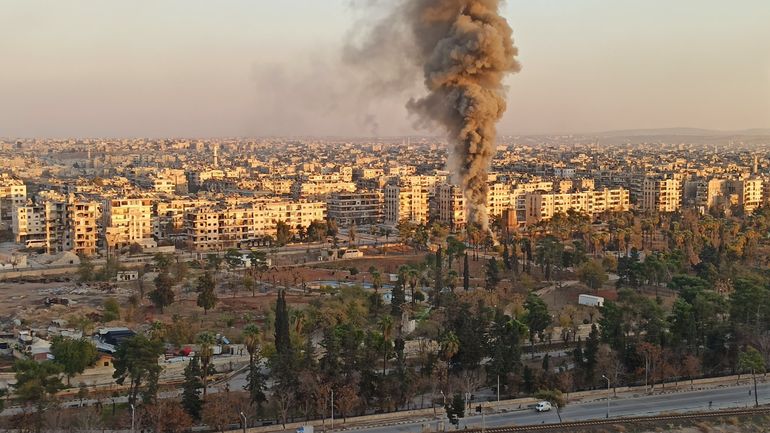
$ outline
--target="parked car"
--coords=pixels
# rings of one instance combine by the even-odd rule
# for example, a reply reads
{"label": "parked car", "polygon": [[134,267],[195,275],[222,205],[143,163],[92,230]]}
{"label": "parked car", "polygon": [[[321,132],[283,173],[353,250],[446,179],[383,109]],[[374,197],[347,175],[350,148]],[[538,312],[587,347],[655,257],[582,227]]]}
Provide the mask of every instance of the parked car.
{"label": "parked car", "polygon": [[551,403],[547,401],[541,401],[535,406],[535,410],[538,412],[544,412],[549,411],[553,408],[552,407]]}

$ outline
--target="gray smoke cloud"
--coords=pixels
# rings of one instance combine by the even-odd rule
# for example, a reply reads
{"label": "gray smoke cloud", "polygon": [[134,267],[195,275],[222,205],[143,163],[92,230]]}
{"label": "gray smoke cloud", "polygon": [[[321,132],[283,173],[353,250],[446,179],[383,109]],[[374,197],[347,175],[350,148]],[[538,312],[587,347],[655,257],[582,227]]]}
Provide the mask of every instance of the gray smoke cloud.
{"label": "gray smoke cloud", "polygon": [[[387,75],[380,88],[406,88],[412,82],[409,65],[420,67],[428,94],[420,98],[411,98],[407,104],[409,111],[419,117],[419,125],[429,127],[438,124],[447,132],[449,141],[449,156],[448,167],[452,173],[454,182],[462,188],[466,201],[469,222],[488,230],[488,216],[486,206],[488,190],[487,174],[496,150],[496,125],[507,108],[503,81],[505,75],[521,70],[516,58],[518,51],[513,43],[511,27],[500,13],[500,0],[405,0],[398,3],[370,27],[370,32],[364,42],[347,50],[346,55],[349,60],[366,63],[366,56],[377,58],[375,65],[385,60],[393,62],[394,67],[379,70],[397,71],[397,74]],[[366,7],[382,6],[381,2],[369,0]]]}

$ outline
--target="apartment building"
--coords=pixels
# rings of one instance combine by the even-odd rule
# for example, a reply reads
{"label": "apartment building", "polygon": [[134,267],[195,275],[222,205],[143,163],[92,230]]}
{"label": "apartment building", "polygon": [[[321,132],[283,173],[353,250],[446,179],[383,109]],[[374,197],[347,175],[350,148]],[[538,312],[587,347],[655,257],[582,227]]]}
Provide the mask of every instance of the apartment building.
{"label": "apartment building", "polygon": [[351,193],[341,192],[332,193],[327,200],[327,205],[328,219],[336,222],[340,227],[346,227],[352,224],[360,225],[375,224],[380,223],[383,218],[383,194],[377,191]]}
{"label": "apartment building", "polygon": [[295,198],[308,197],[326,196],[332,193],[339,192],[346,192],[351,193],[356,191],[357,187],[354,182],[346,181],[298,181],[293,184],[291,188],[291,193]]}
{"label": "apartment building", "polygon": [[188,198],[190,199],[179,199],[164,201],[158,201],[155,205],[153,220],[153,235],[157,240],[166,239],[173,239],[185,236],[184,223],[185,211],[193,208],[211,206],[216,203],[205,199]]}
{"label": "apartment building", "polygon": [[637,203],[642,211],[651,212],[675,212],[681,209],[683,189],[680,175],[659,175],[645,176],[642,182],[642,188],[641,201]]}
{"label": "apartment building", "polygon": [[307,227],[314,221],[323,221],[326,217],[326,202],[312,201],[299,201],[295,202],[267,200],[233,206],[210,206],[187,209],[184,214],[184,223],[187,247],[195,251],[226,250],[232,248],[243,248],[250,245],[261,236],[275,236],[278,221],[282,221],[294,230],[297,226]]}
{"label": "apartment building", "polygon": [[77,200],[67,203],[68,217],[68,244],[65,245],[65,249],[73,251],[77,255],[85,257],[96,255],[99,238],[99,229],[100,205],[97,201]]}
{"label": "apartment building", "polygon": [[581,213],[594,217],[604,212],[621,212],[630,210],[630,202],[628,190],[622,188],[612,189],[592,190],[569,193],[549,193],[537,192],[527,193],[525,197],[525,221],[527,225],[550,219],[556,214],[563,213],[570,211]]}
{"label": "apartment building", "polygon": [[44,248],[48,254],[63,251],[72,251],[81,256],[91,256],[97,253],[97,246],[99,238],[99,226],[100,206],[98,202],[79,199],[72,197],[67,198],[52,192],[46,192],[40,194],[36,199],[36,203],[15,208],[12,220],[12,229],[16,242],[31,248]]}
{"label": "apartment building", "polygon": [[465,203],[465,198],[461,188],[455,185],[443,183],[435,185],[435,204],[434,217],[436,221],[447,225],[454,231],[462,229],[467,224],[467,211]]}
{"label": "apartment building", "polygon": [[[763,203],[764,189],[764,183],[762,179],[758,177],[752,177],[744,179],[727,179],[713,178],[708,181],[705,193],[705,209],[712,210],[721,207],[727,209],[734,207],[738,207],[746,214],[751,214]],[[702,198],[698,201],[704,201]]]}
{"label": "apartment building", "polygon": [[27,195],[26,185],[20,180],[4,175],[0,179],[0,225],[7,227],[10,223],[14,213],[14,207],[26,205]]}
{"label": "apartment building", "polygon": [[120,248],[136,243],[142,245],[154,245],[153,234],[153,198],[112,198],[106,200],[104,208],[104,222],[106,243],[109,248]]}
{"label": "apartment building", "polygon": [[407,220],[414,223],[427,223],[430,212],[430,200],[435,188],[435,182],[432,186],[428,183],[412,183],[404,182],[400,184],[386,185],[384,189],[384,219],[386,224],[395,225],[402,220]]}

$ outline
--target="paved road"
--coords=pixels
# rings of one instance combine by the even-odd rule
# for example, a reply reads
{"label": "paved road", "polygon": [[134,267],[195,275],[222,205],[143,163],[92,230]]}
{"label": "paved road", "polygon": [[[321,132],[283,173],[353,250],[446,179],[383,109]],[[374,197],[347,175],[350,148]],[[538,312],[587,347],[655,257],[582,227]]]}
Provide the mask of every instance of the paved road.
{"label": "paved road", "polygon": [[[623,416],[648,416],[671,412],[682,412],[705,411],[709,410],[709,401],[712,401],[712,409],[752,407],[754,403],[754,396],[749,394],[750,386],[735,386],[708,390],[683,392],[659,395],[612,399],[610,407],[611,418]],[[521,408],[523,409],[484,415],[484,423],[486,427],[494,427],[514,425],[529,425],[545,423],[558,423],[558,417],[555,411],[537,414],[533,409]],[[562,420],[567,421],[574,421],[605,418],[607,409],[606,399],[583,403],[575,403],[562,410]],[[371,433],[406,432],[421,432],[423,427],[428,425],[434,430],[443,423],[448,431],[456,428],[449,424],[445,417],[439,420],[423,420],[396,425],[357,429],[356,431]],[[460,421],[459,429],[463,429],[466,425],[470,428],[481,428],[482,417],[474,414]],[[770,404],[770,384],[759,384],[759,404]]]}

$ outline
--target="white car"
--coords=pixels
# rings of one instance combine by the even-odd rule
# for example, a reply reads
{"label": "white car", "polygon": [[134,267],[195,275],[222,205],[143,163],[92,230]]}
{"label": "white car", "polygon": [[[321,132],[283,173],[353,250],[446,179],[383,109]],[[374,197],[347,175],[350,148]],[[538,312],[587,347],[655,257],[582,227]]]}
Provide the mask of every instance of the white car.
{"label": "white car", "polygon": [[549,411],[553,408],[552,407],[551,403],[547,401],[541,401],[535,406],[535,410],[538,412],[544,412]]}

